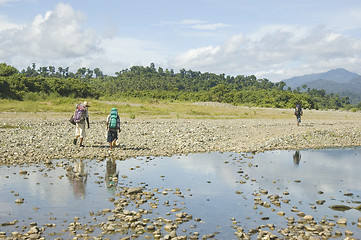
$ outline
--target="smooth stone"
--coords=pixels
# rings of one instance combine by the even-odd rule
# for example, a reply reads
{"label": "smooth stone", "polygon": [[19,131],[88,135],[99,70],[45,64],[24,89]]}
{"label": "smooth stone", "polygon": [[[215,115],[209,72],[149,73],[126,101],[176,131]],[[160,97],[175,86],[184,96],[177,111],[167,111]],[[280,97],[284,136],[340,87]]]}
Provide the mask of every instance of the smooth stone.
{"label": "smooth stone", "polygon": [[341,218],[337,220],[336,223],[340,225],[346,225],[347,223],[347,219],[345,218]]}
{"label": "smooth stone", "polygon": [[24,198],[18,198],[20,199],[16,199],[15,202],[15,203],[20,204],[24,203]]}
{"label": "smooth stone", "polygon": [[351,209],[351,207],[344,205],[333,205],[328,208],[331,208],[332,210],[339,211],[346,211],[350,209]]}
{"label": "smooth stone", "polygon": [[303,217],[306,221],[313,221],[314,220],[313,216],[309,215],[307,215]]}
{"label": "smooth stone", "polygon": [[127,189],[127,193],[129,194],[133,194],[142,193],[143,191],[143,187],[135,187]]}

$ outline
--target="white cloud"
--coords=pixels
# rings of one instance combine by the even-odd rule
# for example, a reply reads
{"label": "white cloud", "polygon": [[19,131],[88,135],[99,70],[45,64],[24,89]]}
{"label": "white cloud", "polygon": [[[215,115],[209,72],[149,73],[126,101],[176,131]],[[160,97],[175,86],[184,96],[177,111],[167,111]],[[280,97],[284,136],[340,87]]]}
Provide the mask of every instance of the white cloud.
{"label": "white cloud", "polygon": [[162,22],[161,24],[165,25],[169,25],[184,28],[188,28],[197,30],[208,31],[213,31],[224,28],[230,27],[230,25],[222,23],[209,23],[205,21],[196,19],[183,19],[183,20],[175,22]]}
{"label": "white cloud", "polygon": [[102,40],[99,46],[102,50],[97,56],[92,56],[95,58],[89,58],[87,66],[100,68],[105,74],[112,75],[117,71],[127,68],[129,68],[135,65],[147,66],[151,63],[154,63],[159,66],[164,66],[166,63],[164,59],[167,59],[167,51],[158,43],[139,39],[122,37],[115,37],[113,38],[107,38]]}
{"label": "white cloud", "polygon": [[206,71],[235,75],[242,74],[254,74],[258,77],[264,77],[273,81],[280,80],[297,75],[326,71],[338,67],[345,67],[350,71],[358,69],[358,65],[360,64],[361,40],[344,36],[338,33],[333,32],[324,26],[317,26],[317,27],[305,30],[306,29],[288,28],[284,30],[279,28],[267,28],[263,35],[259,32],[253,35],[245,36],[242,34],[235,35],[223,44],[219,46],[211,46],[192,49],[176,57],[172,63],[174,66],[188,68],[193,70]]}
{"label": "white cloud", "polygon": [[222,28],[229,27],[229,25],[221,23],[217,23],[213,24],[195,24],[191,26],[191,28],[201,30],[216,30]]}
{"label": "white cloud", "polygon": [[[11,23],[6,16],[0,16],[0,59],[5,62],[18,68],[30,66],[34,62],[39,66],[58,66],[75,68],[82,67],[93,68],[98,67],[106,74],[111,74],[122,69],[137,65],[148,65],[152,62],[165,68],[172,68],[178,70],[183,68],[195,70],[234,75],[248,75],[253,74],[260,78],[266,78],[276,81],[295,76],[326,71],[333,68],[342,67],[359,74],[361,42],[357,28],[348,29],[349,36],[341,27],[332,29],[323,25],[312,28],[289,24],[253,26],[254,32],[245,34],[245,32],[235,34],[227,39],[231,31],[237,27],[237,22],[233,27],[221,22],[210,22],[192,18],[169,22],[163,22],[154,29],[147,29],[147,34],[141,35],[141,39],[133,36],[139,36],[142,32],[142,28],[133,27],[133,23],[121,24],[115,15],[103,15],[104,22],[97,21],[94,27],[98,27],[98,35],[93,29],[85,28],[87,24],[94,24],[86,19],[95,17],[75,10],[68,4],[59,3],[54,9],[35,16],[32,22],[22,25]],[[359,19],[358,10],[354,9],[351,14],[353,19]],[[9,3],[10,0],[0,0],[0,3]],[[154,26],[145,24],[147,28]],[[154,35],[148,33],[154,31]]]}
{"label": "white cloud", "polygon": [[2,30],[3,31],[11,29],[20,29],[22,26],[9,22],[5,16],[1,16],[0,14],[0,35]]}
{"label": "white cloud", "polygon": [[206,22],[201,20],[195,19],[184,19],[178,22],[173,22],[174,24],[185,25],[192,25],[203,24]]}
{"label": "white cloud", "polygon": [[[32,23],[20,28],[18,27],[8,28],[0,32],[0,55],[1,59],[5,60],[9,59],[10,63],[21,61],[23,62],[27,60],[31,61],[54,60],[75,58],[85,56],[97,51],[99,51],[97,38],[94,31],[87,29],[82,29],[81,25],[86,19],[84,14],[73,9],[70,5],[59,3],[53,11],[48,11],[43,15],[39,15],[35,17]],[[17,65],[22,65],[18,63]]]}
{"label": "white cloud", "polygon": [[20,0],[0,0],[0,4],[5,4],[11,2],[16,2]]}

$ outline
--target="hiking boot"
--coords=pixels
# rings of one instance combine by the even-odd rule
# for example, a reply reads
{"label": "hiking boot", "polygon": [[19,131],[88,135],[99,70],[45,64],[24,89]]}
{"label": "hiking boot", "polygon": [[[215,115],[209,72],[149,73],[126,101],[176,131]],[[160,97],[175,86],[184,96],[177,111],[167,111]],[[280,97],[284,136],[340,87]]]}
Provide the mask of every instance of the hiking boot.
{"label": "hiking boot", "polygon": [[85,147],[82,143],[80,146],[81,147]]}
{"label": "hiking boot", "polygon": [[76,137],[73,141],[73,144],[76,145],[77,144],[77,140]]}

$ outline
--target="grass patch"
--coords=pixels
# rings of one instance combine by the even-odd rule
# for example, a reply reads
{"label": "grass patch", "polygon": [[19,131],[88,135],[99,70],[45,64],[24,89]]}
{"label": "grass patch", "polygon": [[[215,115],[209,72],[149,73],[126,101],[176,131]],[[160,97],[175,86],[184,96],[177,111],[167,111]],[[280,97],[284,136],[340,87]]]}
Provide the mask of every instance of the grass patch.
{"label": "grass patch", "polygon": [[[81,99],[58,97],[53,97],[34,101],[32,100],[20,101],[0,99],[0,112],[31,113],[38,113],[49,112],[60,113],[65,116],[71,115],[75,109],[76,104],[86,101],[91,105],[90,110],[91,118],[97,117],[104,118],[108,115],[113,107],[117,108],[120,116],[123,118],[128,118],[132,119],[139,118],[162,118],[175,119],[179,118],[188,119],[194,118],[201,119],[238,119],[242,118],[251,119],[294,119],[293,109],[285,109],[263,108],[248,106],[235,106],[230,104],[212,103],[200,103],[159,100],[120,98]],[[303,118],[308,120],[317,119],[326,119],[330,120],[341,119],[359,119],[361,113],[350,111],[328,111],[304,110],[304,114]]]}
{"label": "grass patch", "polygon": [[155,101],[136,99],[117,99],[111,98],[107,99],[103,98],[98,100],[92,99],[83,99],[65,98],[61,97],[59,98],[52,98],[35,101],[25,100],[27,101],[0,100],[0,112],[12,112],[35,113],[50,112],[67,113],[71,114],[75,109],[76,104],[86,100],[91,106],[89,109],[92,117],[104,117],[109,114],[113,107],[117,108],[120,116],[124,118],[129,118],[134,119],[135,117],[140,118],[200,118],[223,119],[246,118],[272,118],[275,116],[268,116],[268,112],[261,109],[254,110],[254,108],[214,103],[202,103],[165,101]]}
{"label": "grass patch", "polygon": [[18,128],[25,129],[29,129],[29,127],[21,126],[22,125],[18,126],[7,124],[2,124],[4,125],[0,125],[0,129],[14,129]]}
{"label": "grass patch", "polygon": [[15,126],[8,124],[2,124],[4,125],[0,125],[0,128],[7,129],[17,128],[17,126]]}

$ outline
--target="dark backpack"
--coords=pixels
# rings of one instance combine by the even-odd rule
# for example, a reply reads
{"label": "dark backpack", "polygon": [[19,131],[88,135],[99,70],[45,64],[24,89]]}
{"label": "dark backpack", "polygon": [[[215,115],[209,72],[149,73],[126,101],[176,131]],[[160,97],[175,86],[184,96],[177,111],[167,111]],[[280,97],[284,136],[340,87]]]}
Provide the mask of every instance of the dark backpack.
{"label": "dark backpack", "polygon": [[298,104],[297,106],[296,104],[295,111],[295,115],[302,115],[302,109],[300,104]]}
{"label": "dark backpack", "polygon": [[85,119],[85,113],[86,109],[84,105],[80,104],[78,104],[74,114],[74,122],[77,123],[83,122]]}
{"label": "dark backpack", "polygon": [[110,129],[117,129],[117,125],[118,113],[116,108],[113,108],[111,111],[110,115],[109,126]]}

